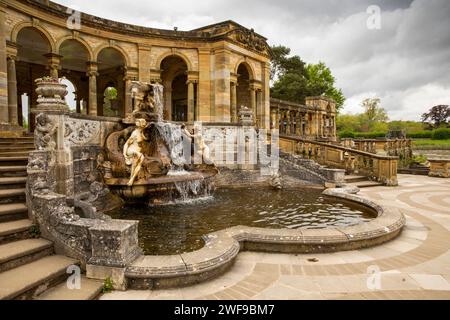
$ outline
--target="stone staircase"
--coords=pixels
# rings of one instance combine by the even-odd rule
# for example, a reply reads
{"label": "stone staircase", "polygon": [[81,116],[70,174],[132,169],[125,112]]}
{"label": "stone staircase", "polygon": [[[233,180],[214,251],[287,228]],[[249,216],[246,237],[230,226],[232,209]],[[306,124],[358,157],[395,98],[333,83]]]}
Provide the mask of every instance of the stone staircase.
{"label": "stone staircase", "polygon": [[359,188],[365,188],[379,186],[383,186],[383,184],[379,182],[375,181],[369,180],[369,178],[365,176],[353,175],[345,175],[345,181],[346,185],[351,186],[355,186]]}
{"label": "stone staircase", "polygon": [[81,277],[81,290],[70,290],[65,283],[68,276],[67,268],[72,265],[77,265],[79,261],[63,256],[54,254],[53,242],[40,238],[38,229],[28,217],[25,193],[26,175],[26,168],[29,152],[34,149],[33,137],[23,137],[19,138],[0,138],[0,299],[33,299],[84,300],[97,298],[100,294],[103,284],[100,282]]}

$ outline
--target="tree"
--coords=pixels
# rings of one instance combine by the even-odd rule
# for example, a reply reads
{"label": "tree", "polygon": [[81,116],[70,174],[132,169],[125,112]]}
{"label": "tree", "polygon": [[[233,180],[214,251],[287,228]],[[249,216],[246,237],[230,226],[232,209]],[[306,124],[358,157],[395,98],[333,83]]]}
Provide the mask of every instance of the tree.
{"label": "tree", "polygon": [[361,105],[364,109],[363,115],[366,121],[364,127],[366,127],[364,131],[372,131],[377,123],[384,123],[388,121],[388,116],[384,108],[380,107],[381,100],[378,98],[367,98],[362,101]]}
{"label": "tree", "polygon": [[284,64],[287,57],[290,53],[290,48],[280,45],[278,46],[272,46],[271,48],[272,52],[272,56],[270,74],[270,80],[274,80],[277,76],[278,78],[280,74],[284,68]]}
{"label": "tree", "polygon": [[298,103],[304,103],[307,91],[307,79],[303,75],[296,73],[288,73],[279,78],[273,86],[271,92],[272,97]]}
{"label": "tree", "polygon": [[272,97],[302,104],[305,104],[305,96],[326,96],[336,101],[336,107],[338,111],[345,102],[345,98],[341,90],[334,87],[335,81],[330,69],[322,62],[315,64],[306,65],[298,55],[289,56],[291,51],[287,46],[272,46],[272,59],[270,77],[274,82],[271,91]]}
{"label": "tree", "polygon": [[450,109],[449,105],[438,105],[433,107],[428,111],[429,112],[423,114],[422,117],[422,122],[424,123],[428,123],[431,127],[438,128],[442,125],[448,125],[450,118]]}
{"label": "tree", "polygon": [[345,99],[341,89],[335,88],[335,78],[332,74],[330,69],[322,61],[317,64],[308,64],[306,68],[308,81],[308,88],[307,88],[309,96],[318,96],[323,95],[332,99],[336,102],[336,108],[339,109],[344,105]]}

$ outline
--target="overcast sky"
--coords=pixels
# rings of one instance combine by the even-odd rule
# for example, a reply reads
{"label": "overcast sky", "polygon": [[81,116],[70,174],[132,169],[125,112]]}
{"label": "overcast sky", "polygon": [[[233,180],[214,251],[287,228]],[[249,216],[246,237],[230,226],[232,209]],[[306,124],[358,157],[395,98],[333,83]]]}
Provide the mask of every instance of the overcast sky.
{"label": "overcast sky", "polygon": [[[114,20],[156,28],[188,30],[229,19],[233,20],[267,37],[270,45],[282,44],[289,47],[307,63],[325,62],[331,69],[337,80],[337,86],[342,88],[347,101],[343,111],[354,113],[362,111],[360,103],[365,97],[379,96],[391,119],[408,120],[418,120],[423,112],[437,104],[450,104],[450,1],[446,0],[258,0],[251,1],[247,0],[167,0],[159,1],[137,0],[98,0],[94,1],[76,0],[53,0],[59,3],[87,13]],[[366,10],[372,5],[377,5],[381,10],[380,29],[369,29],[366,24],[374,19]]]}

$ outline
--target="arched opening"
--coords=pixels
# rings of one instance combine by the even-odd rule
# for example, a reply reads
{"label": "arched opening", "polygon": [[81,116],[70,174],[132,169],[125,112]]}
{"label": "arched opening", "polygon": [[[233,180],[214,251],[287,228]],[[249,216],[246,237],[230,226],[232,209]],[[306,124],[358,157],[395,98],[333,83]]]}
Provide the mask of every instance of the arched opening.
{"label": "arched opening", "polygon": [[[59,74],[62,77],[66,77],[68,81],[64,82],[68,87],[69,94],[66,98],[71,111],[79,113],[86,113],[86,109],[83,102],[88,100],[89,96],[89,80],[86,75],[87,67],[87,63],[89,60],[89,52],[83,44],[76,40],[72,39],[68,39],[62,43],[59,49],[59,53],[61,56],[61,70]],[[71,89],[73,86],[73,96]]]}
{"label": "arched opening", "polygon": [[241,63],[238,68],[237,73],[238,71],[237,88],[237,105],[238,113],[242,106],[247,107],[251,109],[250,83],[250,73],[247,66],[243,63]]}
{"label": "arched opening", "polygon": [[112,83],[110,87],[109,85],[105,90],[103,94],[104,99],[103,100],[103,115],[106,116],[114,117],[118,116],[119,109],[117,104],[118,102],[117,97],[118,99],[118,92],[116,88],[115,88]]}
{"label": "arched opening", "polygon": [[112,47],[108,47],[100,51],[97,58],[98,67],[97,88],[98,95],[97,96],[98,115],[103,116],[113,116],[124,117],[125,113],[125,83],[124,79],[126,62],[124,57],[120,51]]}
{"label": "arched opening", "polygon": [[65,99],[70,111],[73,112],[79,112],[77,109],[77,90],[75,86],[69,79],[66,78],[61,80],[61,83],[65,84],[67,86],[67,90],[68,94],[66,95]]}
{"label": "arched opening", "polygon": [[51,47],[47,38],[37,29],[33,27],[25,27],[18,32],[17,39],[16,77],[17,81],[18,121],[20,126],[27,127],[30,131],[34,130],[34,117],[30,110],[36,107],[37,95],[35,91],[36,87],[34,81],[36,79],[48,75],[47,65],[49,60],[44,56],[51,52]]}
{"label": "arched opening", "polygon": [[181,121],[185,122],[188,121],[188,100],[187,77],[188,68],[186,63],[182,58],[173,55],[162,60],[160,67],[162,71],[161,77],[164,88],[164,96],[165,102],[164,119],[175,121]]}

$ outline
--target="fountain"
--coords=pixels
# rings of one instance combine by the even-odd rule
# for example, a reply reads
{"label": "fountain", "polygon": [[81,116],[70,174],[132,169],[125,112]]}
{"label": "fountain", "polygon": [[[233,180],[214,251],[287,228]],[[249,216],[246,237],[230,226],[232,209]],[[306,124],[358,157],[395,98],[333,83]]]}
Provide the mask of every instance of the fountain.
{"label": "fountain", "polygon": [[[204,195],[212,190],[212,177],[219,172],[213,162],[209,160],[208,151],[201,138],[197,135],[193,136],[182,126],[163,120],[163,88],[160,84],[147,83],[135,81],[130,85],[134,100],[134,111],[122,120],[122,127],[107,137],[105,146],[106,154],[100,156],[104,182],[112,191],[128,202],[146,201],[152,204],[160,204],[179,198],[184,199]],[[195,148],[205,160],[203,164],[191,164],[191,138],[199,146]]]}

